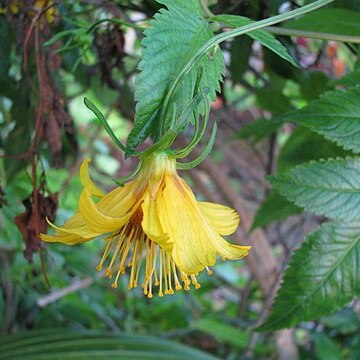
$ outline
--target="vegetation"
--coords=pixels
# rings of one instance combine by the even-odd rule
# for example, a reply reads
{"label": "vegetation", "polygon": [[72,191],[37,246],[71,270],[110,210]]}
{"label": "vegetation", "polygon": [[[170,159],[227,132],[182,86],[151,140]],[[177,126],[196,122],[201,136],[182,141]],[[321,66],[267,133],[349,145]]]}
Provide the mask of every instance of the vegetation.
{"label": "vegetation", "polygon": [[[6,0],[0,2],[0,358],[9,359],[217,359],[358,359],[360,355],[360,179],[360,93],[359,82],[360,6],[359,0],[329,0],[307,1],[257,0],[250,1],[194,0],[84,0],[80,1]],[[167,154],[200,202],[187,199],[189,213],[204,201],[227,205],[240,214],[240,225],[227,242],[252,248],[242,260],[221,261],[201,272],[216,253],[230,259],[246,255],[247,247],[235,256],[225,256],[226,243],[208,245],[202,236],[188,247],[189,266],[176,246],[181,237],[170,234],[171,246],[161,236],[156,245],[184,277],[182,288],[194,281],[190,291],[178,291],[171,296],[144,296],[141,286],[128,290],[129,273],[122,274],[115,287],[102,271],[96,271],[107,240],[97,236],[118,230],[108,224],[96,232],[91,226],[101,225],[89,209],[86,231],[94,233],[85,240],[74,231],[61,243],[46,243],[40,239],[53,241],[49,222],[61,225],[78,211],[80,193],[90,192],[85,205],[96,208],[104,195],[116,187],[127,192],[133,179],[155,179],[157,162],[145,171],[138,166],[157,154]],[[231,233],[219,230],[230,222],[233,229],[238,217],[224,208],[217,208],[217,237]],[[161,212],[171,222],[182,217],[180,194],[160,204],[174,206],[171,213]],[[195,221],[168,227],[178,234],[195,227]],[[80,165],[90,157],[90,177],[78,176]],[[144,224],[144,194],[140,223],[149,243],[153,240]],[[144,283],[155,274],[146,267]],[[77,245],[68,247],[75,235]],[[161,189],[172,186],[169,179]],[[165,294],[172,294],[167,285]]]}

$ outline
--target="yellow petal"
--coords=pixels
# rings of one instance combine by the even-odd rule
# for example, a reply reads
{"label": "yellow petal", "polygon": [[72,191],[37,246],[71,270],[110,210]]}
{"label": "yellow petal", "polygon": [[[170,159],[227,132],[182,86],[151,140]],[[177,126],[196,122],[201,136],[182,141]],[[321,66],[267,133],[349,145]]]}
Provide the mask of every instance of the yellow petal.
{"label": "yellow petal", "polygon": [[239,216],[237,212],[231,208],[226,206],[214,203],[206,202],[198,202],[198,204],[205,215],[218,234],[223,235],[229,235],[235,232],[239,224]]}
{"label": "yellow petal", "polygon": [[79,172],[81,182],[83,186],[84,187],[88,187],[91,189],[91,193],[96,196],[101,198],[104,194],[102,190],[98,188],[96,184],[91,180],[88,169],[88,166],[91,160],[89,159],[85,159],[82,163]]}
{"label": "yellow petal", "polygon": [[76,235],[63,233],[64,234],[57,233],[53,235],[41,234],[40,235],[41,240],[45,241],[46,242],[58,242],[63,243],[69,245],[73,245],[85,242],[92,240],[92,238],[88,239],[80,237]]}
{"label": "yellow petal", "polygon": [[238,246],[230,244],[221,237],[214,229],[207,218],[203,213],[196,200],[191,190],[180,177],[166,175],[164,180],[166,185],[156,198],[157,208],[164,232],[168,233],[173,244],[172,257],[181,270],[189,274],[195,274],[203,270],[205,266],[211,266],[215,264],[217,255],[218,254],[225,259],[239,259],[246,255],[250,247],[246,246]]}
{"label": "yellow petal", "polygon": [[97,208],[102,212],[108,215],[115,217],[122,216],[135,207],[135,205],[141,200],[141,196],[136,196],[135,191],[138,186],[138,181],[134,180],[125,184],[125,186],[116,188],[101,198],[96,204]]}
{"label": "yellow petal", "polygon": [[56,234],[64,234],[75,235],[81,238],[88,239],[90,240],[100,234],[91,230],[87,225],[84,219],[78,210],[74,215],[67,220],[61,228],[52,223],[46,218],[49,225],[56,230]]}
{"label": "yellow petal", "polygon": [[[136,209],[134,199],[130,196],[123,197],[121,203],[117,205],[116,211],[109,206],[114,202],[113,196],[115,199],[114,192],[111,192],[105,195],[96,205],[91,196],[91,189],[87,187],[81,193],[79,201],[79,209],[81,214],[84,218],[89,228],[93,231],[99,233],[106,233],[118,230],[128,221]],[[118,208],[122,209],[121,213],[117,212]]]}
{"label": "yellow petal", "polygon": [[142,223],[142,228],[144,232],[153,242],[159,244],[165,251],[171,252],[172,248],[172,243],[170,242],[170,238],[168,234],[164,233],[161,224],[158,213],[156,210],[156,203],[149,191],[144,197],[142,205],[143,217]]}

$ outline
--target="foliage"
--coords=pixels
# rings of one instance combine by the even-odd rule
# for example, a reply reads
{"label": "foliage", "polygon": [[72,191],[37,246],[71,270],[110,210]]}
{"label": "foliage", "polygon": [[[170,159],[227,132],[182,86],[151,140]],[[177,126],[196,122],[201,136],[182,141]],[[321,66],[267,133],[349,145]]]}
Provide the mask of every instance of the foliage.
{"label": "foliage", "polygon": [[[275,329],[292,328],[300,359],[358,359],[360,353],[359,274],[359,136],[360,130],[359,45],[360,41],[359,2],[351,0],[304,2],[291,2],[291,11],[280,13],[288,2],[278,0],[242,2],[204,1],[100,1],[95,5],[91,2],[50,2],[55,12],[39,11],[37,1],[4,2],[0,15],[0,331],[7,335],[0,338],[0,354],[9,358],[106,358],[111,355],[132,358],[190,358],[274,358],[281,350],[274,341]],[[216,198],[241,210],[240,233],[250,239],[253,257],[247,262],[221,263],[213,269],[213,276],[200,275],[201,289],[149,302],[137,289],[130,292],[123,281],[116,290],[94,272],[102,246],[101,239],[74,247],[57,244],[46,247],[38,242],[38,229],[53,212],[46,199],[58,200],[57,223],[63,223],[76,209],[81,186],[77,173],[81,159],[92,157],[92,179],[103,188],[112,188],[115,178],[120,186],[137,170],[138,158],[152,151],[171,147],[185,161],[178,164],[178,169],[189,169],[202,163],[200,170],[185,173],[200,198]],[[283,279],[264,324],[258,324],[272,297],[265,290],[278,278]],[[274,258],[260,257],[258,233],[266,240],[264,253]],[[23,256],[24,249],[30,252],[29,263]]]}
{"label": "foliage", "polygon": [[164,340],[144,336],[128,335],[119,335],[105,334],[93,332],[70,332],[59,329],[55,330],[51,330],[32,332],[7,336],[1,339],[2,344],[1,346],[3,359],[13,359],[19,356],[25,359],[77,359],[81,358],[94,359],[107,359],[111,357],[133,359],[181,359],[185,356],[202,360],[211,360],[216,358],[191,348]]}
{"label": "foliage", "polygon": [[291,260],[284,276],[284,281],[277,298],[270,316],[258,330],[277,329],[294,326],[301,319],[302,321],[311,320],[328,314],[347,303],[354,297],[359,295],[359,268],[356,264],[360,249],[359,244],[359,224],[336,224],[325,224],[306,238],[300,249],[296,251]]}

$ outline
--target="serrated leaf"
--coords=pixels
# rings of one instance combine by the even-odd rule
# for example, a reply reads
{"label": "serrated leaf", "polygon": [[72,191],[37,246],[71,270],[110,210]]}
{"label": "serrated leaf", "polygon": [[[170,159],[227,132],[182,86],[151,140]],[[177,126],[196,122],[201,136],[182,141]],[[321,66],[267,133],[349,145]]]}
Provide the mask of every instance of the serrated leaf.
{"label": "serrated leaf", "polygon": [[326,92],[319,100],[315,100],[309,105],[303,108],[284,115],[284,119],[294,121],[309,128],[341,146],[345,149],[350,150],[356,153],[360,153],[360,87],[344,90],[339,90]]}
{"label": "serrated leaf", "polygon": [[[212,38],[213,34],[207,22],[203,19],[200,5],[197,1],[187,0],[158,0],[169,9],[162,9],[155,15],[155,19],[150,23],[152,27],[144,32],[146,36],[142,42],[144,47],[143,58],[138,66],[141,71],[136,80],[135,98],[137,102],[134,126],[127,139],[127,155],[131,154],[148,136],[154,133],[156,127],[161,126],[158,122],[160,111],[166,111],[162,107],[166,94],[176,78],[187,63],[208,40]],[[165,114],[164,122],[168,123],[173,113],[173,104],[176,103],[177,111],[181,113],[184,108],[191,102],[198,72],[201,67],[203,71],[199,86],[199,91],[209,88],[209,92],[206,98],[209,102],[216,99],[216,91],[220,90],[219,81],[221,80],[224,69],[223,57],[220,50],[209,56],[203,56],[196,67],[186,76],[177,89],[172,102]]]}
{"label": "serrated leaf", "polygon": [[290,202],[276,191],[272,190],[265,199],[260,206],[255,215],[251,229],[253,230],[258,227],[262,227],[267,225],[275,221],[284,219],[292,215],[298,214],[302,212],[302,209]]}
{"label": "serrated leaf", "polygon": [[316,231],[309,235],[299,249],[295,252],[285,273],[281,287],[276,298],[271,312],[265,323],[255,330],[259,331],[266,331],[292,327],[302,321],[313,320],[331,313],[344,305],[360,294],[360,269],[359,265],[360,251],[360,224],[332,224],[324,224]]}
{"label": "serrated leaf", "polygon": [[[256,40],[282,58],[286,60],[298,68],[298,65],[281,42],[277,40],[274,36],[265,30],[256,30],[246,34],[255,40]],[[240,16],[232,15],[219,15],[212,17],[212,20],[222,22],[226,24],[231,27],[235,28],[254,23],[254,21],[248,18]]]}
{"label": "serrated leaf", "polygon": [[206,360],[215,360],[216,358],[200,351],[174,342],[153,337],[123,334],[118,335],[109,333],[91,332],[74,332],[67,330],[59,329],[53,330],[49,329],[44,331],[36,331],[26,332],[0,337],[1,360],[19,359],[28,360],[58,360],[69,359],[73,360],[84,359],[97,359],[101,360],[114,359],[150,359],[155,360],[159,359],[180,360],[185,357],[193,359]]}
{"label": "serrated leaf", "polygon": [[302,165],[297,166],[287,173],[283,175],[270,177],[269,179],[274,188],[282,195],[299,206],[318,215],[323,215],[333,219],[348,221],[360,221],[360,158],[348,158],[342,159],[332,159],[325,161],[312,162]]}
{"label": "serrated leaf", "polygon": [[[277,173],[283,173],[290,170],[295,166],[313,160],[318,160],[324,158],[349,155],[349,152],[340,148],[334,143],[329,141],[322,136],[313,132],[306,128],[301,126],[296,128],[281,149],[277,161]],[[262,227],[267,225],[274,221],[281,220],[293,215],[300,213],[302,209],[291,202],[274,190],[272,190],[260,206],[256,213],[253,223],[252,228]]]}
{"label": "serrated leaf", "polygon": [[321,32],[326,33],[343,35],[360,36],[360,14],[356,12],[345,9],[333,8],[329,8],[325,9],[321,9],[315,12],[306,14],[298,19],[286,23],[283,27],[299,30]]}

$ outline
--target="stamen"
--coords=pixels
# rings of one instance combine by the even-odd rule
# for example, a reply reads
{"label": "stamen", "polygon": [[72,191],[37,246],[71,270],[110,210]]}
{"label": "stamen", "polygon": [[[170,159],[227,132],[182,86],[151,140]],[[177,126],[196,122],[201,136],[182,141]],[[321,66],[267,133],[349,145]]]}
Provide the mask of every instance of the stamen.
{"label": "stamen", "polygon": [[167,294],[169,294],[168,283],[167,274],[166,259],[166,255],[164,250],[162,248],[163,265],[164,273],[165,289],[164,293]]}
{"label": "stamen", "polygon": [[193,285],[194,285],[196,289],[198,289],[202,286],[197,282],[196,276],[195,275],[191,275],[191,281]]}
{"label": "stamen", "polygon": [[[179,269],[171,256],[157,244],[150,240],[143,232],[140,226],[130,222],[108,238],[106,246],[100,262],[96,269],[101,270],[104,263],[113,249],[111,260],[106,270],[105,275],[111,278],[113,274],[114,265],[118,266],[115,278],[111,285],[113,288],[117,288],[120,275],[124,274],[126,269],[130,267],[130,273],[128,287],[129,289],[137,287],[141,268],[144,268],[144,276],[142,286],[144,294],[149,298],[153,298],[153,286],[159,286],[158,292],[159,298],[166,294],[174,294],[174,289],[177,291],[183,289],[189,292],[191,283],[197,289],[201,287],[196,278],[199,274],[186,274]],[[213,272],[206,265],[206,270],[209,275]],[[145,256],[145,268],[141,267]],[[180,279],[184,283],[181,285]]]}
{"label": "stamen", "polygon": [[171,274],[172,274],[170,266],[170,258],[168,254],[166,252],[166,268],[168,279],[169,289],[168,293],[172,295],[173,293],[174,295],[174,290],[172,288],[172,279]]}
{"label": "stamen", "polygon": [[129,283],[128,288],[130,289],[134,287],[134,278],[136,265],[136,261],[138,253],[139,243],[141,241],[137,240],[136,239],[132,258],[131,265],[131,271]]}
{"label": "stamen", "polygon": [[115,235],[114,235],[106,239],[103,239],[107,241],[107,243],[105,249],[99,264],[96,266],[96,270],[99,271],[101,271],[103,266],[103,264],[109,253],[114,241]]}
{"label": "stamen", "polygon": [[136,274],[134,282],[134,287],[137,287],[138,283],[139,275],[141,267],[143,255],[144,238],[145,236],[143,233],[142,235],[139,241],[140,241],[139,256],[139,261],[138,259]]}
{"label": "stamen", "polygon": [[121,271],[119,270],[118,269],[114,282],[110,285],[114,288],[117,288],[118,281],[120,274],[121,276]]}
{"label": "stamen", "polygon": [[184,290],[189,292],[190,288],[189,286],[191,282],[190,281],[188,277],[188,275],[183,272],[181,274],[182,281],[184,282]]}
{"label": "stamen", "polygon": [[172,268],[175,284],[175,288],[177,291],[182,289],[182,287],[179,281],[177,274],[175,262],[172,259],[171,262]]}
{"label": "stamen", "polygon": [[117,257],[120,249],[125,237],[124,235],[126,230],[127,226],[124,226],[121,231],[119,235],[118,241],[110,263],[106,272],[106,274],[110,274],[107,276],[111,277],[112,273],[112,268],[113,264]]}
{"label": "stamen", "polygon": [[160,284],[159,291],[158,293],[159,297],[163,297],[163,288],[162,290],[163,282],[163,268],[162,249],[160,249],[159,254],[159,268],[160,276],[159,274],[160,280]]}
{"label": "stamen", "polygon": [[128,235],[123,243],[122,251],[123,250],[120,263],[118,269],[121,273],[124,273],[125,265],[126,260],[129,252],[130,246],[132,245],[133,241],[134,228],[132,228],[130,233],[129,236]]}
{"label": "stamen", "polygon": [[213,273],[211,269],[207,266],[205,267],[207,271],[207,275],[212,275]]}
{"label": "stamen", "polygon": [[149,286],[148,284],[149,289],[147,297],[148,295],[148,298],[152,298],[153,297],[152,290],[152,275],[149,280]]}

